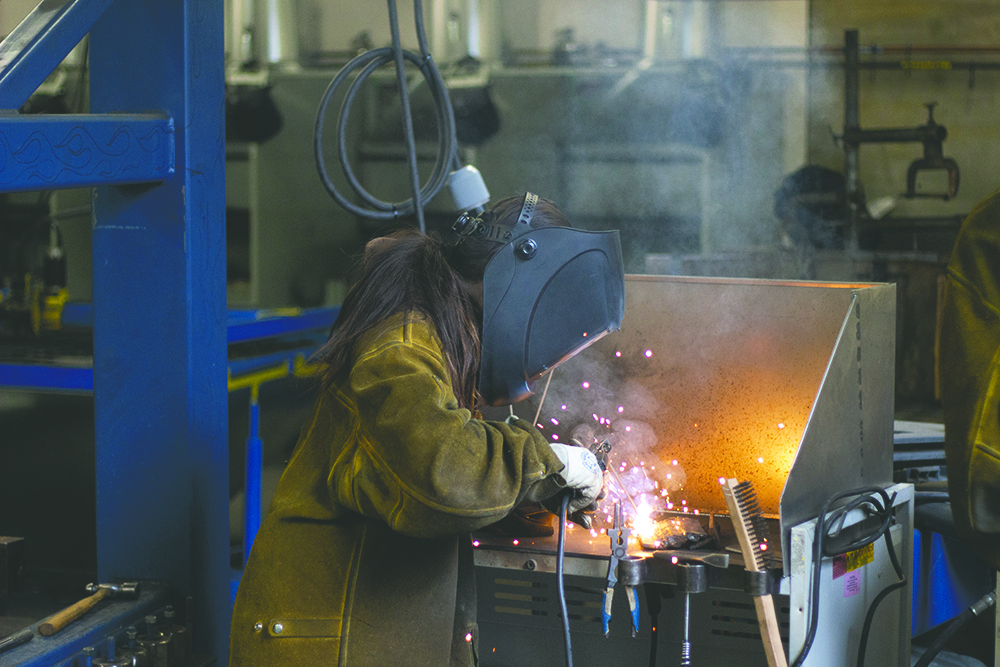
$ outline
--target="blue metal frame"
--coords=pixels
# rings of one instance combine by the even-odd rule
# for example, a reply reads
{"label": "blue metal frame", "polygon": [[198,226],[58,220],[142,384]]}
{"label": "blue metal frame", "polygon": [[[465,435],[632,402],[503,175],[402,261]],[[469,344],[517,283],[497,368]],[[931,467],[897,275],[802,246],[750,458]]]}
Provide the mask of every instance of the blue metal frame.
{"label": "blue metal frame", "polygon": [[245,467],[245,497],[244,520],[243,559],[244,565],[249,556],[255,537],[260,527],[261,519],[261,477],[263,461],[263,445],[259,432],[260,415],[259,406],[259,390],[255,387],[251,391],[249,422],[249,434],[247,443]]}
{"label": "blue metal frame", "polygon": [[89,393],[93,392],[94,383],[92,367],[76,367],[20,364],[0,363],[0,387],[7,387],[17,389],[51,391],[74,393]]}
{"label": "blue metal frame", "polygon": [[[163,110],[173,118],[176,130],[176,177],[152,187],[99,186],[94,193],[93,266],[95,418],[97,445],[97,536],[99,577],[104,580],[125,576],[166,580],[193,596],[197,650],[215,655],[219,665],[227,663],[229,630],[228,399],[226,380],[226,290],[223,5],[205,0],[117,0],[90,30],[90,102],[93,113]],[[160,508],[155,521],[150,521],[150,508]]]}
{"label": "blue metal frame", "polygon": [[956,538],[920,528],[914,530],[912,623],[911,633],[915,636],[929,631],[954,618],[972,605],[996,585],[995,570],[971,550],[967,544]]}
{"label": "blue metal frame", "polygon": [[316,329],[330,330],[340,311],[340,306],[301,309],[294,314],[269,314],[274,311],[249,310],[237,311],[229,310],[228,342],[233,343],[288,334]]}
{"label": "blue metal frame", "polygon": [[0,131],[0,190],[7,192],[86,187],[104,184],[130,184],[169,179],[174,173],[174,127],[171,119],[153,115],[135,114],[53,116],[43,115],[16,116],[4,119]]}
{"label": "blue metal frame", "polygon": [[[300,309],[296,308],[282,309],[229,309],[227,315],[227,342],[234,343],[306,332],[313,332],[318,329],[328,332],[339,314],[340,306],[327,306],[323,307]],[[67,326],[85,326],[89,327],[93,325],[93,309],[91,304],[83,302],[69,302],[64,306],[62,314],[62,325]]]}
{"label": "blue metal frame", "polygon": [[[7,137],[38,131],[37,141],[9,140],[0,168],[0,192],[93,185],[94,396],[95,400],[98,577],[103,581],[123,577],[167,581],[194,600],[195,651],[214,655],[218,665],[228,663],[229,591],[225,194],[224,189],[224,5],[206,0],[44,0],[0,46],[0,109],[17,110],[87,32],[90,36],[90,101],[92,113],[126,116],[65,116],[58,119],[23,118],[0,113],[0,133]],[[56,167],[42,186],[38,179],[40,165],[25,151],[59,146],[77,124],[83,133],[70,137],[66,153],[53,159],[63,163],[83,154],[85,135],[117,140],[132,134],[124,160],[81,173]],[[143,142],[161,133],[169,140],[149,152]],[[128,177],[128,162],[146,154],[152,157]]]}
{"label": "blue metal frame", "polygon": [[[300,315],[266,316],[271,311],[229,311],[228,341],[237,343],[266,338],[306,344],[297,347],[251,357],[228,360],[227,371],[235,377],[283,363],[291,364],[297,357],[307,358],[326,341],[329,327],[339,312],[339,306],[302,310]],[[94,372],[91,364],[73,365],[4,363],[0,362],[0,388],[65,393],[92,393],[94,388]],[[64,306],[62,324],[66,327],[91,327],[93,323],[93,308],[88,303],[69,303]]]}

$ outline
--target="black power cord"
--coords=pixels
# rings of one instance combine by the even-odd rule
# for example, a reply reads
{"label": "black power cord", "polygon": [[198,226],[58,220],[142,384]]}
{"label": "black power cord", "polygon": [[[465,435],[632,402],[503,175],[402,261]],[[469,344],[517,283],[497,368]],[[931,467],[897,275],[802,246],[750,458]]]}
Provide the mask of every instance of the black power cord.
{"label": "black power cord", "polygon": [[[414,0],[414,12],[420,55],[401,48],[400,42],[396,0],[388,0],[392,46],[370,50],[354,58],[341,69],[326,89],[317,112],[314,135],[314,149],[318,172],[325,188],[344,209],[363,217],[381,220],[393,219],[415,213],[421,232],[425,231],[423,204],[433,198],[446,182],[453,167],[458,167],[457,144],[454,115],[444,81],[429,52],[425,33],[421,0]],[[376,69],[391,62],[395,64],[404,120],[412,194],[410,199],[393,203],[377,199],[362,186],[350,166],[346,146],[346,131],[350,108],[361,85]],[[421,189],[418,174],[412,118],[404,69],[405,60],[417,66],[428,83],[433,99],[438,131],[438,152],[434,169],[426,185]],[[347,79],[357,72],[357,76],[347,89],[341,106],[337,126],[337,148],[342,168],[350,188],[371,208],[355,205],[339,191],[329,178],[322,149],[323,127],[329,105],[334,94]]]}
{"label": "black power cord", "polygon": [[927,649],[913,667],[928,667],[933,660],[957,631],[979,614],[996,604],[996,591],[993,590],[953,619],[945,629]]}
{"label": "black power cord", "polygon": [[[834,495],[824,503],[817,518],[813,543],[813,568],[809,603],[810,611],[805,640],[801,651],[791,667],[800,667],[807,657],[815,638],[818,621],[822,558],[830,558],[863,548],[884,536],[890,559],[899,581],[888,586],[875,597],[867,612],[860,641],[857,667],[863,667],[870,628],[878,605],[893,591],[906,586],[906,580],[893,546],[889,529],[893,519],[893,504],[896,494],[890,495],[880,487],[863,487]],[[866,534],[847,543],[839,543],[832,547],[823,543],[827,539],[835,539],[842,533],[847,515],[855,509],[861,509],[877,520],[877,527]],[[830,513],[829,507],[838,501],[850,497],[854,498]]]}
{"label": "black power cord", "polygon": [[557,549],[557,587],[563,627],[567,667],[572,667],[573,664],[569,621],[564,584],[564,564],[565,538],[568,507],[571,497],[571,493],[564,493],[560,501],[559,526]]}

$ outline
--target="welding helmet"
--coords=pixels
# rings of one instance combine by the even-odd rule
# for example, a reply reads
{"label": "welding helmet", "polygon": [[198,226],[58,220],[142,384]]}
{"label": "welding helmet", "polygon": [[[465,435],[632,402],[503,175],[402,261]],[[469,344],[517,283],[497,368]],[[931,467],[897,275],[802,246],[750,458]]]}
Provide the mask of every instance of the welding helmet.
{"label": "welding helmet", "polygon": [[624,314],[624,272],[618,231],[597,232],[557,226],[531,228],[530,223],[538,196],[529,192],[514,225],[499,224],[489,214],[479,217],[464,214],[453,226],[455,233],[484,235],[503,244],[488,262],[483,279],[483,316],[481,361],[478,389],[486,403],[495,406],[518,402],[532,394],[532,385],[541,376],[608,333],[619,330]]}

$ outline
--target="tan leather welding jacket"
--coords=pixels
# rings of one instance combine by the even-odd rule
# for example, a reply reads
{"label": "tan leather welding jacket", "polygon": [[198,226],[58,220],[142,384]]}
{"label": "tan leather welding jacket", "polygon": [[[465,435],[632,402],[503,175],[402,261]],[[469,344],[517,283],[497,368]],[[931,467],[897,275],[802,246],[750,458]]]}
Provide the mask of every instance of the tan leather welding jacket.
{"label": "tan leather welding jacket", "polygon": [[947,271],[941,326],[939,369],[946,430],[946,457],[952,512],[960,533],[978,547],[978,551],[996,566],[1000,566],[1000,191],[980,202],[962,225]]}
{"label": "tan leather welding jacket", "polygon": [[537,429],[522,419],[512,424],[483,421],[458,406],[438,338],[430,322],[419,317],[407,323],[401,314],[369,334],[357,347],[348,379],[322,393],[293,453],[256,540],[240,584],[231,629],[230,665],[239,666],[474,665],[476,645],[475,600],[470,532],[501,519],[520,502],[541,500],[557,493],[562,465]]}

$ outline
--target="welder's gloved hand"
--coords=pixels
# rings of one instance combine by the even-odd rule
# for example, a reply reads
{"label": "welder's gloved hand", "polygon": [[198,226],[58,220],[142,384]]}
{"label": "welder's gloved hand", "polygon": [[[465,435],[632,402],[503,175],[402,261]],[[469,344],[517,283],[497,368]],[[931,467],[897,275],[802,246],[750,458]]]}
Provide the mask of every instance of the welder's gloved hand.
{"label": "welder's gloved hand", "polygon": [[[572,496],[569,503],[568,512],[578,524],[589,527],[589,518],[577,515],[582,511],[595,511],[596,503],[602,492],[604,476],[596,457],[592,452],[581,446],[575,446],[558,443],[550,443],[550,447],[563,464],[563,469],[556,474],[567,490],[572,491]],[[545,502],[546,507],[557,514],[563,491]]]}

